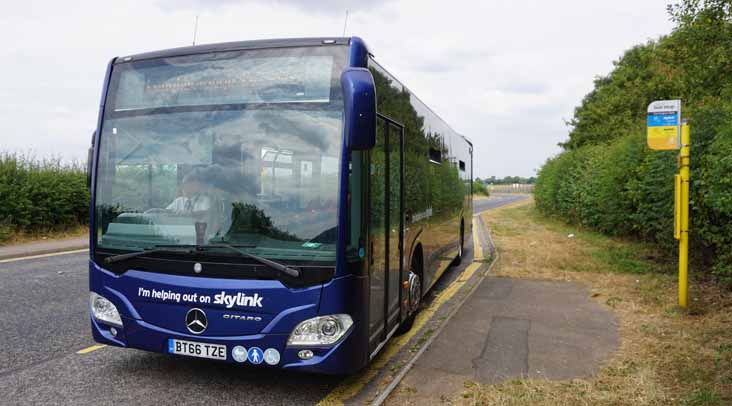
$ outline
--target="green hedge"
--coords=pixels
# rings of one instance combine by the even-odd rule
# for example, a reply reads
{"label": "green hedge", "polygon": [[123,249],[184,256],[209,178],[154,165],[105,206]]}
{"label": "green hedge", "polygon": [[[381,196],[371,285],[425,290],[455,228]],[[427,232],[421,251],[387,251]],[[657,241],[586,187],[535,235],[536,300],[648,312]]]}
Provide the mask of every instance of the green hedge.
{"label": "green hedge", "polygon": [[[607,144],[589,145],[565,152],[547,161],[540,171],[534,191],[538,209],[546,214],[611,235],[632,236],[655,243],[666,250],[674,250],[677,244],[673,237],[673,175],[678,172],[676,152],[650,151],[645,145],[644,134],[625,136]],[[692,251],[699,263],[711,263],[711,272],[725,279],[732,279],[732,124],[727,131],[720,131],[706,149],[693,148],[691,195],[691,227]]]}
{"label": "green hedge", "polygon": [[84,168],[79,165],[66,165],[57,160],[38,160],[15,154],[0,153],[0,240],[5,239],[13,232],[37,233],[62,230],[88,222],[89,195]]}
{"label": "green hedge", "polygon": [[537,206],[544,213],[610,234],[637,237],[671,250],[677,246],[673,236],[673,176],[677,171],[677,152],[650,151],[645,145],[645,108],[652,100],[682,99],[683,115],[691,122],[691,252],[696,258],[696,271],[708,271],[721,278],[732,281],[732,62],[732,8],[727,0],[684,0],[669,8],[670,17],[676,26],[670,35],[629,49],[615,64],[614,70],[607,76],[596,79],[594,89],[575,110],[568,141],[562,144],[564,152],[546,162],[538,175],[535,191]]}
{"label": "green hedge", "polygon": [[544,213],[563,218],[573,223],[592,228],[611,235],[637,235],[643,238],[659,242],[669,242],[667,236],[673,231],[673,174],[675,170],[675,158],[672,154],[649,152],[642,136],[634,135],[620,138],[608,144],[589,145],[565,152],[549,160],[540,171],[534,191],[538,208]]}
{"label": "green hedge", "polygon": [[[651,151],[646,147],[643,133],[623,137],[606,144],[588,145],[564,152],[548,160],[539,172],[534,192],[538,209],[544,214],[564,219],[568,222],[597,230],[610,235],[631,236],[655,243],[666,250],[674,250],[678,243],[673,238],[673,175],[678,172],[676,152]],[[693,252],[701,264],[711,262],[711,272],[726,279],[732,278],[732,124],[727,131],[720,131],[707,148],[693,148],[691,195],[691,234]]]}
{"label": "green hedge", "polygon": [[477,181],[473,181],[473,186],[472,190],[475,195],[489,196],[490,194],[486,186],[481,182]]}

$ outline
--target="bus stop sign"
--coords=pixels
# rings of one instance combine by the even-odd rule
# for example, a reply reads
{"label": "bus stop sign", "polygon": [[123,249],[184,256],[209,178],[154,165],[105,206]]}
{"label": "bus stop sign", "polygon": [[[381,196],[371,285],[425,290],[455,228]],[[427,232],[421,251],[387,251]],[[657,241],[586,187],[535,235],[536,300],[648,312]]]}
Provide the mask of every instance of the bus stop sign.
{"label": "bus stop sign", "polygon": [[681,100],[662,100],[650,103],[647,110],[647,143],[649,147],[654,150],[676,150],[680,148],[681,112]]}

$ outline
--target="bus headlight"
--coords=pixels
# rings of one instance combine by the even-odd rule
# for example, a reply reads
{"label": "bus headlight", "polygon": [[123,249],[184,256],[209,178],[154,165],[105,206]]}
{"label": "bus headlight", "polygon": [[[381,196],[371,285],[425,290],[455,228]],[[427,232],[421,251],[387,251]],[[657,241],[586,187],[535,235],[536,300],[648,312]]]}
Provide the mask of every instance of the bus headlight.
{"label": "bus headlight", "polygon": [[97,320],[106,323],[120,327],[123,326],[120,315],[114,304],[97,293],[91,292],[90,295],[90,306],[93,317]]}
{"label": "bus headlight", "polygon": [[302,346],[309,345],[329,345],[337,342],[347,333],[353,324],[352,316],[345,314],[333,314],[335,315],[321,316],[309,319],[302,322],[297,325],[291,334],[286,345]]}

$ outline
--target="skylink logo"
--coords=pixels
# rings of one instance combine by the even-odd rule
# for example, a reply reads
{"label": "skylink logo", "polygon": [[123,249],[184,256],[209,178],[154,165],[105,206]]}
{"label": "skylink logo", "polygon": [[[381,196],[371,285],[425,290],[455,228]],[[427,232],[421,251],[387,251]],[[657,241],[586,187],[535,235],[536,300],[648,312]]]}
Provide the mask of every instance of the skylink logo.
{"label": "skylink logo", "polygon": [[262,307],[262,303],[263,297],[260,297],[258,292],[251,296],[249,296],[240,292],[235,295],[227,295],[223,290],[221,293],[214,295],[214,304],[222,304],[226,306],[226,308],[231,308],[235,306],[248,307]]}

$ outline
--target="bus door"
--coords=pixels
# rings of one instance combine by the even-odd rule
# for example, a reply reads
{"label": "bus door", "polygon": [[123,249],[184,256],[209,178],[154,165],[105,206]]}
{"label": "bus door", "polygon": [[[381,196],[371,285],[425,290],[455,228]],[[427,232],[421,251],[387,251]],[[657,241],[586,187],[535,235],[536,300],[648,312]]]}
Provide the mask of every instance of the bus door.
{"label": "bus door", "polygon": [[370,190],[369,209],[369,247],[370,251],[369,274],[370,287],[369,320],[369,348],[371,356],[375,355],[386,340],[393,334],[400,322],[400,313],[403,290],[400,285],[403,279],[403,240],[404,218],[403,200],[404,192],[403,184],[404,174],[403,152],[404,138],[404,126],[378,113],[377,126],[377,142],[371,153],[369,185]]}

